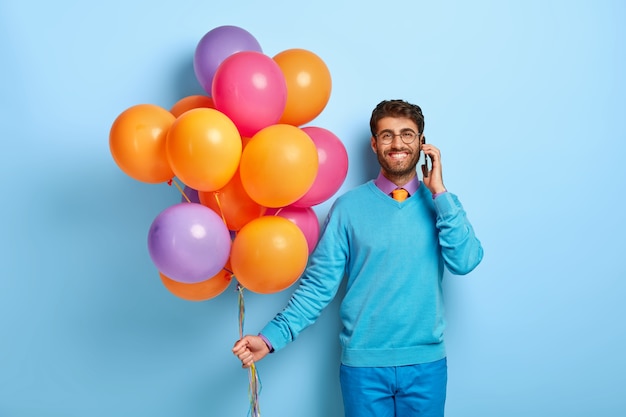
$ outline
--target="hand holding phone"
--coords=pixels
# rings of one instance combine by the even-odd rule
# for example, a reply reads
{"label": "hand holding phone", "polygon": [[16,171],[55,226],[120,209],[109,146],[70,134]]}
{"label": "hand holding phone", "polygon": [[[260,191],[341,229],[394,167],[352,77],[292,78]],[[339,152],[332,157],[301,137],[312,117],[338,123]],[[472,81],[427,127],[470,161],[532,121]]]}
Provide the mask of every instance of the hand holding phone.
{"label": "hand holding phone", "polygon": [[[422,173],[424,178],[428,178],[430,169],[428,165],[429,156],[425,153],[424,154],[424,162],[421,166]],[[422,145],[424,144],[426,140],[425,136],[422,135],[422,142],[421,140]],[[432,161],[431,164],[432,166]]]}

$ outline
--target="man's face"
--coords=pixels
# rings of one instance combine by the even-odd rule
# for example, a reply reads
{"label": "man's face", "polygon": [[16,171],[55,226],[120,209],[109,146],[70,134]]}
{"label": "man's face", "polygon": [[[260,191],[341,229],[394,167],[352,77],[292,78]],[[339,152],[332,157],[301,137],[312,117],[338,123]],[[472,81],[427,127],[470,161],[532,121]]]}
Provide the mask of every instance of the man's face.
{"label": "man's face", "polygon": [[[371,137],[371,145],[372,149],[376,154],[384,175],[391,180],[403,178],[409,181],[415,174],[415,168],[418,162],[420,156],[421,140],[421,132],[419,132],[417,126],[411,119],[405,118],[384,117],[378,122],[377,129],[377,137]],[[401,135],[403,133],[412,132],[418,136],[409,144],[405,143]],[[382,139],[385,132],[390,132],[393,136],[390,143],[385,144]]]}

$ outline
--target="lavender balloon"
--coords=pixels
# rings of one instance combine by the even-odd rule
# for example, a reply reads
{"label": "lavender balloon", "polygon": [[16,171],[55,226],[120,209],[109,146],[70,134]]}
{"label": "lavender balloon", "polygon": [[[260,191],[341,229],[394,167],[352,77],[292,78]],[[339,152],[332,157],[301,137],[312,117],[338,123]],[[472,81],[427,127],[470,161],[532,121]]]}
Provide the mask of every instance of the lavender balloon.
{"label": "lavender balloon", "polygon": [[217,69],[224,59],[237,52],[246,51],[253,51],[262,52],[260,44],[248,31],[236,26],[221,26],[211,30],[202,37],[197,46],[194,55],[194,71],[197,79],[209,96],[211,95],[212,84],[215,73]]}
{"label": "lavender balloon", "polygon": [[[200,204],[198,191],[197,190],[185,185],[184,190],[183,188],[184,196],[181,196],[181,202],[188,202],[196,203]],[[186,196],[189,200],[189,201],[184,197]]]}
{"label": "lavender balloon", "polygon": [[148,236],[148,247],[150,256],[158,271],[175,281],[186,283],[194,283],[206,280],[218,273],[225,265],[229,257],[231,245],[231,239],[229,231],[220,216],[208,207],[195,203],[179,203],[164,210],[155,219],[150,228]]}

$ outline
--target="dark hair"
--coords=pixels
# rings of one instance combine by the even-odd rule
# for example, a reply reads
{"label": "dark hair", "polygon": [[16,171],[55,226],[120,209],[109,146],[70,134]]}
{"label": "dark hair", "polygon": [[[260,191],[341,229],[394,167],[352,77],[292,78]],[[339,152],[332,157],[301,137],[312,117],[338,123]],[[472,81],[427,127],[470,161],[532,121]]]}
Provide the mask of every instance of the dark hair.
{"label": "dark hair", "polygon": [[402,100],[384,100],[379,103],[372,112],[370,123],[371,132],[374,137],[377,133],[377,125],[379,120],[385,117],[392,117],[397,118],[401,117],[408,118],[415,122],[419,130],[420,135],[424,130],[424,117],[421,108],[417,105],[412,104]]}

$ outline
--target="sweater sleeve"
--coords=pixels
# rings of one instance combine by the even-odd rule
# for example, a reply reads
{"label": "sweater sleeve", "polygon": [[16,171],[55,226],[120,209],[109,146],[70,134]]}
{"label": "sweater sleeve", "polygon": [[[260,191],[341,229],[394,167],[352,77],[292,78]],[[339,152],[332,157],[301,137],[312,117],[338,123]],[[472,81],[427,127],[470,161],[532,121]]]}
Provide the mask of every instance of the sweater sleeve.
{"label": "sweater sleeve", "polygon": [[437,216],[436,225],[439,232],[439,241],[442,251],[442,255],[446,266],[451,273],[458,275],[465,275],[472,271],[481,261],[483,257],[483,249],[481,243],[476,237],[473,229],[459,200],[454,194],[447,192],[433,200]]}
{"label": "sweater sleeve", "polygon": [[329,215],[324,230],[315,250],[309,259],[309,263],[300,280],[299,285],[293,294],[284,310],[278,314],[261,330],[261,334],[268,339],[275,351],[280,350],[295,339],[306,328],[315,322],[325,307],[334,299],[344,275],[347,256],[347,242],[340,232],[335,220]]}

